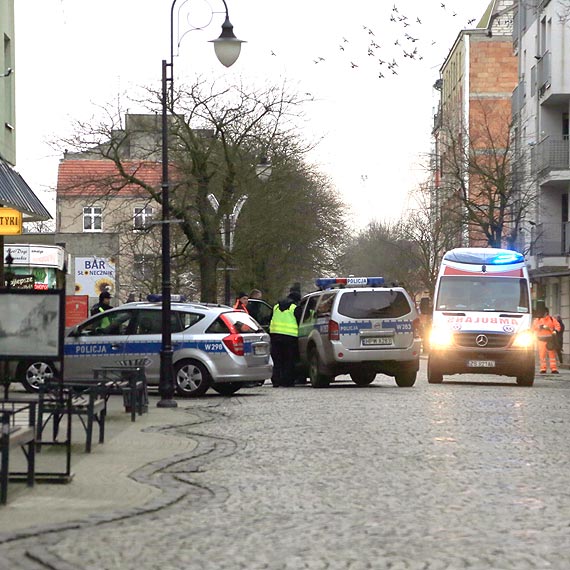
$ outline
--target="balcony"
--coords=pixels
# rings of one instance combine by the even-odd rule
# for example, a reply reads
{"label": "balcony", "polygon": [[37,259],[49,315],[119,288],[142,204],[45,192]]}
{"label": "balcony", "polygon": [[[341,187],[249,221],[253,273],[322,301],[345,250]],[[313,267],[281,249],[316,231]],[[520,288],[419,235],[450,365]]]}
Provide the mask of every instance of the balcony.
{"label": "balcony", "polygon": [[526,92],[525,91],[526,84],[523,76],[521,80],[515,88],[512,94],[511,102],[512,114],[512,121],[516,120],[524,104],[525,96]]}
{"label": "balcony", "polygon": [[568,175],[557,176],[556,178],[562,178],[567,179],[570,175],[570,146],[568,138],[564,137],[557,138],[553,137],[547,137],[536,145],[533,149],[531,157],[531,165],[533,173],[542,178],[552,175],[553,171],[568,171]]}
{"label": "balcony", "polygon": [[564,222],[562,223],[544,223],[538,224],[531,229],[531,239],[530,256],[564,257],[570,254],[570,222]]}
{"label": "balcony", "polygon": [[546,90],[551,84],[552,77],[551,74],[551,53],[547,50],[538,61],[537,66],[537,82],[538,92],[541,97]]}

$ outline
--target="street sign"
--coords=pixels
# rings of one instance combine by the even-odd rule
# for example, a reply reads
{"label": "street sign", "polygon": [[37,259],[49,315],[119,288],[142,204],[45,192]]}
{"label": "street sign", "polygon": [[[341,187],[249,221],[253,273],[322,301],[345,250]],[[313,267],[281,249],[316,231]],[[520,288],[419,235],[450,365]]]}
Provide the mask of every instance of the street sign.
{"label": "street sign", "polygon": [[19,211],[12,208],[0,207],[0,235],[18,235],[22,233],[22,213]]}

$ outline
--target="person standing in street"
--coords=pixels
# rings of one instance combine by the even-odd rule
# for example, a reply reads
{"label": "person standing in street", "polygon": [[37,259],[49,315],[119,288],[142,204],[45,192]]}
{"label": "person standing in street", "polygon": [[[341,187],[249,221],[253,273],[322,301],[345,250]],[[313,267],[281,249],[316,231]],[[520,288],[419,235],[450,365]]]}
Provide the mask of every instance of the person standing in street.
{"label": "person standing in street", "polygon": [[91,309],[90,314],[92,316],[97,314],[102,313],[111,308],[110,302],[111,298],[111,294],[107,291],[103,291],[99,296],[99,302],[94,305]]}
{"label": "person standing in street", "polygon": [[262,299],[262,291],[258,289],[254,288],[255,289],[252,289],[249,295],[249,298],[252,299]]}
{"label": "person standing in street", "polygon": [[560,326],[560,330],[557,336],[558,345],[557,348],[557,352],[559,359],[560,364],[564,363],[563,362],[563,335],[565,331],[565,326],[563,321],[561,315],[557,315],[556,319]]}
{"label": "person standing in street", "polygon": [[543,311],[542,316],[536,319],[533,324],[533,328],[537,334],[540,365],[540,373],[545,374],[549,365],[551,373],[558,374],[557,363],[556,359],[558,342],[557,341],[557,334],[560,330],[560,325],[557,320],[550,316],[548,308],[545,307]]}
{"label": "person standing in street", "polygon": [[248,295],[244,292],[240,292],[237,297],[235,303],[233,307],[234,309],[243,311],[247,313],[248,313],[247,304],[248,306]]}
{"label": "person standing in street", "polygon": [[301,297],[298,291],[292,290],[286,299],[279,301],[274,307],[269,329],[271,340],[271,355],[274,363],[273,372],[271,380],[274,387],[291,387],[295,385],[295,368],[298,356],[298,317],[294,314]]}

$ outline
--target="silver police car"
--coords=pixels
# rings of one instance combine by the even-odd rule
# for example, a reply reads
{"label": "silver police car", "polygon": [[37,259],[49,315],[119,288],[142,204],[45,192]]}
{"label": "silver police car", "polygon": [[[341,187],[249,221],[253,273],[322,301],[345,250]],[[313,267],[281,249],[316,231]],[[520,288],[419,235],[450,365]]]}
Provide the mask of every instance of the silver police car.
{"label": "silver police car", "polygon": [[[201,396],[211,387],[220,394],[232,395],[246,383],[266,380],[272,376],[269,336],[249,314],[224,306],[209,306],[191,303],[172,303],[171,323],[175,388],[179,395],[192,397]],[[158,385],[159,380],[162,321],[161,303],[129,303],[92,317],[66,332],[64,350],[64,376],[66,381],[93,379],[93,369],[103,366],[123,366],[144,365],[149,385]],[[35,391],[43,380],[54,377],[54,362],[29,360],[19,362],[16,371],[17,378],[28,391]]]}

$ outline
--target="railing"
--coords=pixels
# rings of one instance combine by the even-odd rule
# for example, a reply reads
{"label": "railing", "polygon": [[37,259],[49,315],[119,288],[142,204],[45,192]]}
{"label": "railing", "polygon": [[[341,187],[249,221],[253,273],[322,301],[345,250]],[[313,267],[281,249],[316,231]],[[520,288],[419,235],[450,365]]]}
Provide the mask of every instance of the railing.
{"label": "railing", "polygon": [[523,77],[514,90],[512,94],[511,102],[512,110],[512,118],[513,120],[517,117],[521,110],[524,103],[526,83],[524,77]]}
{"label": "railing", "polygon": [[561,256],[570,255],[570,221],[557,224],[538,224],[531,229],[531,244],[530,255],[555,256]]}
{"label": "railing", "polygon": [[539,95],[542,95],[551,82],[551,53],[547,50],[538,61],[537,64],[537,84]]}
{"label": "railing", "polygon": [[544,176],[553,170],[570,170],[570,143],[567,137],[556,138],[552,137],[547,137],[536,145],[532,152],[531,163],[534,173]]}

